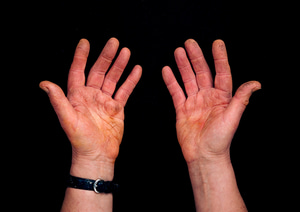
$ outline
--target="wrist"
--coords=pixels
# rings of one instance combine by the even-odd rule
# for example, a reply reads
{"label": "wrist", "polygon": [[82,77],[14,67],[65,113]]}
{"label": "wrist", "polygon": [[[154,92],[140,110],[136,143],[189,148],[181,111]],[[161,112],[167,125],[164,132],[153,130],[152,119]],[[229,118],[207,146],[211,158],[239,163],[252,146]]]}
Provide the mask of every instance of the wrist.
{"label": "wrist", "polygon": [[230,152],[229,148],[226,149],[221,151],[209,150],[206,149],[208,148],[203,148],[203,147],[191,158],[192,159],[186,162],[189,164],[193,164],[194,162],[204,164],[211,165],[215,165],[224,163],[231,162],[230,157]]}
{"label": "wrist", "polygon": [[70,171],[70,174],[74,176],[89,179],[97,179],[99,178],[106,181],[112,181],[114,176],[114,161],[111,161],[106,159],[95,161],[93,161],[82,158],[73,157],[72,159],[72,163]]}
{"label": "wrist", "polygon": [[234,172],[229,156],[225,157],[209,158],[204,157],[202,160],[196,160],[188,164],[188,168],[194,195],[197,211],[205,211],[209,208],[211,212],[212,211],[220,211],[222,208],[222,211],[246,211],[246,208],[238,189]]}
{"label": "wrist", "polygon": [[229,153],[227,154],[221,155],[215,156],[217,155],[202,155],[199,159],[188,162],[187,163],[187,164],[190,174],[194,174],[205,173],[216,172],[219,170],[223,170],[229,167],[233,167],[232,166]]}

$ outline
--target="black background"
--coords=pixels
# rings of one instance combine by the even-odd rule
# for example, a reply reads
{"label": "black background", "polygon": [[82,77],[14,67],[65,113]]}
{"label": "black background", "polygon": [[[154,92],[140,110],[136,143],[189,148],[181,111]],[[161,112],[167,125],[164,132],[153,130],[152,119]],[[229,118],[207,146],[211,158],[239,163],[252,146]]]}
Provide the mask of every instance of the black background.
{"label": "black background", "polygon": [[[183,45],[186,39],[193,38],[199,43],[214,75],[213,59],[211,52],[212,42],[216,39],[223,39],[226,44],[233,76],[235,90],[243,83],[250,80],[260,80],[263,89],[252,96],[233,141],[231,149],[231,156],[239,187],[249,211],[267,211],[279,205],[290,205],[275,200],[286,194],[278,191],[286,186],[282,183],[282,173],[293,174],[282,160],[288,160],[290,154],[283,146],[293,146],[293,141],[283,137],[282,126],[287,126],[288,109],[283,109],[283,99],[289,100],[288,90],[282,82],[287,83],[282,74],[289,68],[284,63],[290,52],[282,47],[293,45],[291,37],[286,35],[288,27],[281,14],[287,11],[280,6],[256,1],[197,1],[193,0],[159,1],[142,0],[134,1],[45,1],[38,3],[12,5],[11,18],[17,17],[3,34],[9,37],[9,41],[3,39],[4,45],[9,43],[9,70],[5,71],[10,75],[9,80],[4,79],[2,83],[9,83],[12,95],[5,95],[7,110],[13,110],[7,122],[7,129],[19,129],[10,132],[10,137],[17,142],[9,142],[12,153],[9,162],[7,171],[19,189],[21,183],[22,192],[12,188],[11,199],[18,195],[22,203],[13,205],[34,210],[42,210],[41,205],[52,211],[59,211],[64,197],[66,178],[69,172],[71,157],[70,144],[61,127],[45,93],[37,87],[40,81],[49,80],[61,86],[66,91],[67,76],[76,45],[81,38],[90,40],[91,48],[86,74],[96,60],[107,40],[111,37],[119,38],[120,47],[128,47],[133,54],[119,84],[123,82],[136,63],[143,67],[143,76],[130,98],[125,108],[125,131],[115,169],[115,181],[121,185],[121,190],[114,198],[114,211],[139,211],[143,210],[170,211],[195,211],[193,196],[186,165],[176,138],[175,123],[175,113],[171,98],[162,80],[161,73],[162,66],[169,65],[173,69],[178,80],[182,84],[173,54],[176,48]],[[283,145],[282,140],[288,143]]]}

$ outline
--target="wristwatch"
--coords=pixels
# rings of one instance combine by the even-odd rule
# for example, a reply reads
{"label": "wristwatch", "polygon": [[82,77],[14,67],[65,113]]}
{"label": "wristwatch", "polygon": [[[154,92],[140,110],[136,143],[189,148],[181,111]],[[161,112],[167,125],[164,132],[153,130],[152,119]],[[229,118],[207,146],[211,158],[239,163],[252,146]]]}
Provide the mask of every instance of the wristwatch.
{"label": "wristwatch", "polygon": [[106,194],[110,193],[114,193],[118,190],[119,186],[119,185],[114,183],[111,181],[105,181],[101,179],[98,179],[94,180],[81,178],[70,175],[68,180],[67,182],[67,186],[73,188],[77,189],[90,190],[95,192],[96,193],[106,193]]}

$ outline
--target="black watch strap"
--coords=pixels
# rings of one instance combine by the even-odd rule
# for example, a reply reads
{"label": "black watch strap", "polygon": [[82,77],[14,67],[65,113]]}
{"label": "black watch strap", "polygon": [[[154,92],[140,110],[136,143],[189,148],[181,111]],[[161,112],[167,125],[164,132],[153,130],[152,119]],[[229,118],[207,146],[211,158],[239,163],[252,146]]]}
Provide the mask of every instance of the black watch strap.
{"label": "black watch strap", "polygon": [[95,191],[97,193],[113,193],[117,191],[119,187],[119,185],[117,184],[115,184],[111,181],[105,181],[100,179],[94,180],[81,178],[70,175],[67,184],[67,186],[73,188],[87,190]]}

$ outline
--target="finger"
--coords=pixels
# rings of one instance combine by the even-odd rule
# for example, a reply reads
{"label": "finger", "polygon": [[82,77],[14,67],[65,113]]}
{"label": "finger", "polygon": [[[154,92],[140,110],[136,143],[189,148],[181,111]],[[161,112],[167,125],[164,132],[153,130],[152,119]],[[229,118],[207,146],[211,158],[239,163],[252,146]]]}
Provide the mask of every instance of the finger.
{"label": "finger", "polygon": [[89,53],[90,46],[88,41],[85,39],[81,39],[76,48],[73,61],[69,72],[68,81],[68,90],[69,90],[75,87],[84,86],[85,82],[85,77],[84,72],[86,65],[87,60]]}
{"label": "finger", "polygon": [[87,86],[99,89],[101,88],[105,77],[105,73],[106,73],[114,58],[117,52],[119,46],[119,42],[116,38],[113,38],[109,39],[97,60],[91,69],[87,80]]}
{"label": "finger", "polygon": [[44,90],[48,95],[51,103],[57,115],[62,127],[63,127],[66,133],[68,133],[66,129],[70,129],[70,125],[71,127],[76,122],[74,118],[75,116],[76,118],[76,113],[74,109],[65,95],[61,88],[57,85],[51,82],[47,81],[44,81],[39,84],[40,88]]}
{"label": "finger", "polygon": [[197,94],[199,90],[198,87],[196,80],[196,78],[189,61],[186,54],[185,50],[182,48],[177,48],[174,53],[176,62],[179,70],[181,74],[182,79],[185,87],[185,90],[188,96],[191,96]]}
{"label": "finger", "polygon": [[127,48],[123,48],[120,53],[118,57],[110,70],[106,76],[102,87],[102,92],[108,94],[106,95],[112,96],[115,90],[117,82],[118,82],[129,60],[131,54],[129,49]]}
{"label": "finger", "polygon": [[187,51],[190,60],[193,66],[195,72],[198,85],[200,89],[207,88],[212,88],[213,84],[213,82],[211,72],[207,63],[205,59],[201,49],[195,40],[191,39],[190,39],[185,42],[185,47]]}
{"label": "finger", "polygon": [[184,93],[182,89],[178,83],[170,67],[167,66],[162,69],[162,73],[163,79],[172,97],[175,109],[179,108],[182,104],[183,105],[186,100],[186,98]]}
{"label": "finger", "polygon": [[213,43],[213,47],[212,49],[214,60],[216,73],[215,82],[215,88],[231,93],[232,93],[232,78],[230,68],[228,61],[227,53],[225,43],[221,40],[217,40]]}
{"label": "finger", "polygon": [[251,98],[252,93],[260,89],[261,89],[261,85],[259,82],[255,81],[252,81],[245,83],[239,87],[231,101],[227,109],[226,108],[225,116],[227,120],[231,120],[231,124],[233,125],[233,129],[237,128],[242,115],[245,109],[249,102],[250,96]]}
{"label": "finger", "polygon": [[142,73],[142,67],[138,65],[136,65],[131,72],[126,80],[118,90],[115,95],[115,97],[114,99],[119,102],[124,106],[125,106],[127,101],[129,97],[133,91],[135,87],[139,81],[141,77]]}

